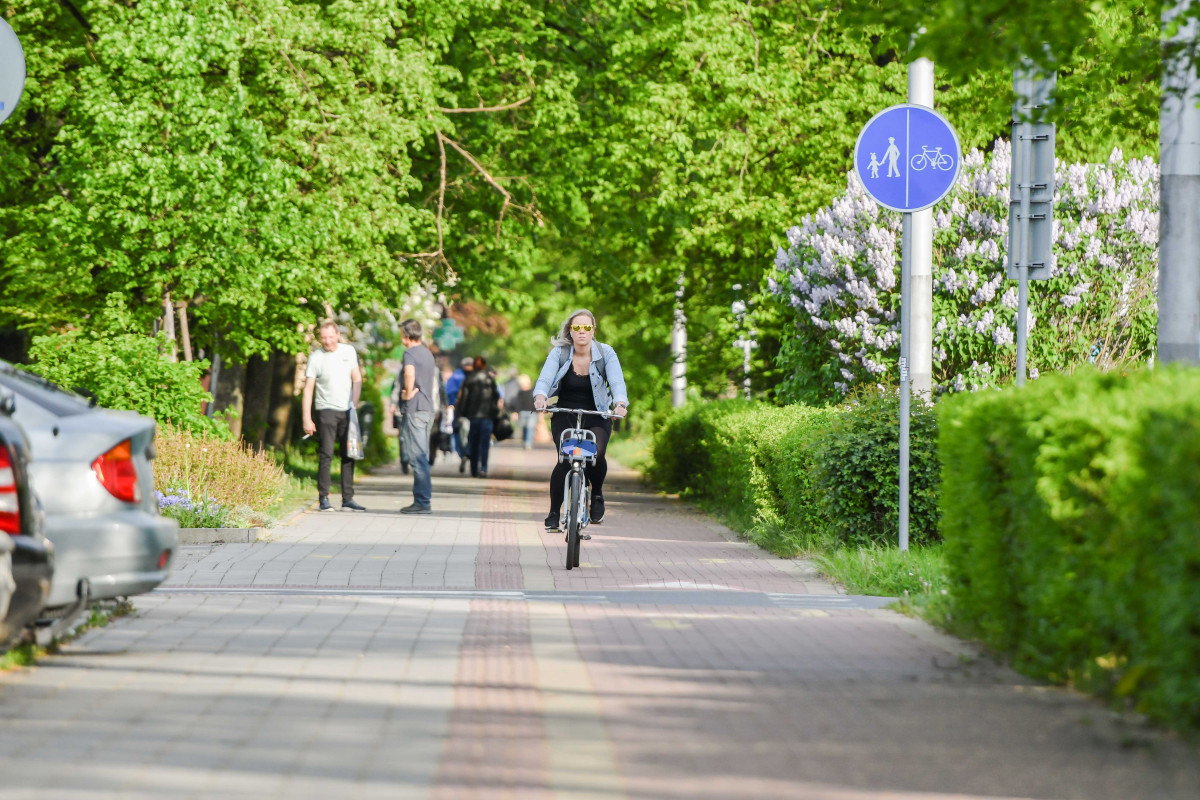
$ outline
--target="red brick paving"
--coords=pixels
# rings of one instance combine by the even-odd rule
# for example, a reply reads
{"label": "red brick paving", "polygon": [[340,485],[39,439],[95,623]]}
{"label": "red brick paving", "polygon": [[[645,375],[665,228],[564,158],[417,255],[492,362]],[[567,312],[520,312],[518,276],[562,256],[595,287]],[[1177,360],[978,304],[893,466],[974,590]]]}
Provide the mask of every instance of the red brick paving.
{"label": "red brick paving", "polygon": [[546,772],[548,753],[537,676],[531,650],[529,619],[524,604],[507,601],[473,601],[461,644],[447,741],[442,750],[433,797],[438,800],[537,800],[549,797]]}
{"label": "red brick paving", "polygon": [[476,563],[475,584],[477,588],[519,590],[523,588],[522,570],[520,566],[518,541],[516,531],[517,521],[513,519],[511,494],[496,483],[490,483],[483,494],[483,517],[480,532],[479,548]]}

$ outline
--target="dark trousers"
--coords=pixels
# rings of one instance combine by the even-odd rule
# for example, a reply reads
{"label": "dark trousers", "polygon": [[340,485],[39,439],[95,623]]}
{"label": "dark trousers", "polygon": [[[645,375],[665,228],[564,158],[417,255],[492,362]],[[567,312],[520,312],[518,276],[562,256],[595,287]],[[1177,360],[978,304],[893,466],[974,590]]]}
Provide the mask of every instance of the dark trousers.
{"label": "dark trousers", "polygon": [[468,438],[468,446],[471,468],[471,475],[474,477],[487,470],[488,457],[494,422],[491,418],[483,418],[470,420],[470,432]]}
{"label": "dark trousers", "polygon": [[[607,474],[606,449],[612,430],[612,421],[585,415],[583,419],[583,427],[593,432],[597,441],[597,457],[595,463],[585,467],[585,478],[591,484],[593,500],[603,497],[603,484]],[[555,517],[559,515],[565,492],[565,480],[570,468],[568,461],[560,461],[554,468],[550,481],[550,491],[551,501],[550,514]],[[559,440],[564,431],[575,426],[575,416],[565,414],[555,414],[551,420],[551,432],[556,453],[559,449]]]}
{"label": "dark trousers", "polygon": [[355,460],[346,455],[346,439],[348,431],[349,410],[320,409],[314,412],[319,444],[318,493],[323,497],[328,496],[331,488],[331,466],[335,445],[340,445],[341,453],[341,494],[343,502],[354,497],[353,482]]}
{"label": "dark trousers", "polygon": [[460,418],[456,418],[452,428],[452,440],[454,452],[461,458],[469,455],[467,446],[463,444],[462,432],[464,427],[469,425],[469,421]]}

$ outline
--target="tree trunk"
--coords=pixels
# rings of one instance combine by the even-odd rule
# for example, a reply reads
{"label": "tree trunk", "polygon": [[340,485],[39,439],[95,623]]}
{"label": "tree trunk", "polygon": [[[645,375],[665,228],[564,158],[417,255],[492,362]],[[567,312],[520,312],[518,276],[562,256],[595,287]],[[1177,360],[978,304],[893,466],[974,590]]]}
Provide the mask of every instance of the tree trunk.
{"label": "tree trunk", "polygon": [[681,272],[678,278],[672,331],[670,339],[671,366],[670,375],[672,406],[677,409],[686,403],[687,374],[687,321],[684,309],[684,274]]}
{"label": "tree trunk", "polygon": [[170,361],[174,362],[177,360],[176,347],[176,339],[174,317],[174,311],[171,301],[169,292],[164,292],[163,297],[163,330],[169,341],[169,351],[168,356]]}
{"label": "tree trunk", "polygon": [[246,370],[246,385],[241,434],[243,439],[258,452],[264,447],[268,423],[268,417],[271,401],[272,370],[270,359],[254,355],[248,363]]}
{"label": "tree trunk", "polygon": [[272,448],[281,449],[286,447],[291,437],[292,412],[294,401],[294,390],[296,370],[296,357],[292,354],[276,351],[271,358],[272,381],[268,414],[268,430],[265,443]]}
{"label": "tree trunk", "polygon": [[222,362],[217,373],[216,388],[214,392],[213,415],[218,416],[224,415],[233,437],[241,436],[245,391],[245,368],[242,364]]}
{"label": "tree trunk", "polygon": [[187,302],[181,302],[178,307],[178,311],[180,326],[180,331],[184,360],[190,362],[193,360],[187,314]]}

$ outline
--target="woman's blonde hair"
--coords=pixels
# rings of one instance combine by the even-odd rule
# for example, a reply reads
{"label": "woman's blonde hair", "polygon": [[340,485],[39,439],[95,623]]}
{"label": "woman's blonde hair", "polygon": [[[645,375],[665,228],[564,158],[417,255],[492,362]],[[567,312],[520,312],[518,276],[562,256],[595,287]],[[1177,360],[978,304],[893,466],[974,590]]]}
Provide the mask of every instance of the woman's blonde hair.
{"label": "woman's blonde hair", "polygon": [[588,316],[592,321],[594,333],[596,325],[596,318],[588,309],[578,309],[567,316],[556,335],[551,338],[551,346],[558,347],[572,345],[573,342],[570,336],[570,324],[575,317],[582,315]]}

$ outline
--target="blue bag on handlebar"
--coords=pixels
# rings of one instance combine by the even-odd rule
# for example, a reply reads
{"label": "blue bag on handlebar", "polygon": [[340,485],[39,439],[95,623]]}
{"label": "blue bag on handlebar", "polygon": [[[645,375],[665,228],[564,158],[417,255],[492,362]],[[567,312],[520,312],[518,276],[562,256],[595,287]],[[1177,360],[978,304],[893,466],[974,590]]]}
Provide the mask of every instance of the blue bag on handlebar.
{"label": "blue bag on handlebar", "polygon": [[567,439],[561,443],[561,450],[566,456],[583,455],[589,457],[595,457],[597,450],[596,442],[588,440],[578,439]]}

